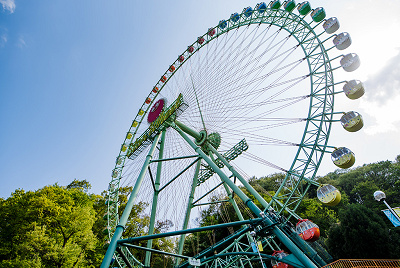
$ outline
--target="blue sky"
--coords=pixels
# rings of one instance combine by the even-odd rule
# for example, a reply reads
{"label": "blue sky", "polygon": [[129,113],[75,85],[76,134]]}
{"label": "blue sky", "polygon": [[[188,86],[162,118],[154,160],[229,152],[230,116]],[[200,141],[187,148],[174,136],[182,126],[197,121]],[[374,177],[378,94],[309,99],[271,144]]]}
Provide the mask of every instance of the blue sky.
{"label": "blue sky", "polygon": [[[216,25],[220,19],[228,18],[231,13],[241,11],[244,6],[256,6],[256,1],[161,1],[155,2],[137,1],[27,1],[0,0],[0,174],[2,183],[0,197],[7,197],[17,188],[32,190],[54,183],[65,185],[75,179],[87,179],[93,186],[92,192],[99,193],[106,188],[121,144],[132,120],[152,87],[168,67],[186,47],[209,28]],[[352,136],[337,129],[331,140],[348,146],[359,156],[356,165],[389,159],[393,160],[400,152],[398,137],[399,131],[400,72],[399,55],[400,39],[397,34],[400,24],[398,17],[400,9],[400,0],[394,0],[384,6],[373,1],[355,0],[345,0],[331,1],[310,1],[312,6],[319,5],[324,6],[329,16],[338,16],[345,31],[349,32],[353,39],[352,52],[358,52],[362,61],[362,66],[353,76],[366,82],[367,90],[366,98],[352,103],[344,101],[339,108],[347,109],[351,106],[362,114],[367,123],[363,130]],[[326,155],[320,174],[324,174],[335,169]]]}

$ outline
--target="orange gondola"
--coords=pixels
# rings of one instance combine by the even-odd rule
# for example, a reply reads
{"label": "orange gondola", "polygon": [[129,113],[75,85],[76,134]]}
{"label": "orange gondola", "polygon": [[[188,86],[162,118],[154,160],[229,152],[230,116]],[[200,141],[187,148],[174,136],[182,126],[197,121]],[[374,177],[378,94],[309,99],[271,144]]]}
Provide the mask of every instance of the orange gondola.
{"label": "orange gondola", "polygon": [[307,219],[300,219],[298,223],[296,225],[296,231],[302,239],[308,242],[313,242],[317,240],[320,236],[320,229],[319,229],[318,225]]}

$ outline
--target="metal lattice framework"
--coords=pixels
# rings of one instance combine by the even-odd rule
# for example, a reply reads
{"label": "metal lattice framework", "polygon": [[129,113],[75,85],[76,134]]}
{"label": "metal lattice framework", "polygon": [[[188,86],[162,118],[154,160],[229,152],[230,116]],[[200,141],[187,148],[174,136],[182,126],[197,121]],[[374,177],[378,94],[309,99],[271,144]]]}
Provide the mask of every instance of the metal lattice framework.
{"label": "metal lattice framework", "polygon": [[[107,231],[111,243],[103,266],[114,256],[120,267],[149,266],[152,249],[152,241],[157,238],[180,235],[181,239],[176,252],[164,253],[178,258],[187,258],[182,255],[185,235],[206,229],[202,228],[188,229],[192,208],[212,204],[199,202],[204,198],[213,194],[217,188],[224,189],[228,201],[233,205],[240,221],[228,226],[244,226],[223,241],[215,244],[211,250],[218,250],[217,256],[206,251],[195,256],[206,267],[251,267],[253,259],[274,259],[275,257],[253,252],[251,244],[257,241],[272,249],[279,249],[276,239],[283,243],[292,253],[286,262],[297,267],[314,267],[326,264],[316,251],[298,237],[285,223],[291,217],[300,218],[294,213],[311,185],[319,185],[314,179],[324,153],[332,147],[327,145],[334,114],[334,85],[331,62],[321,37],[324,33],[320,28],[323,21],[316,23],[306,17],[309,11],[302,15],[274,6],[275,0],[268,9],[265,4],[260,3],[255,10],[246,7],[241,14],[233,14],[229,20],[223,20],[188,47],[168,69],[150,92],[134,119],[121,148],[108,190],[107,211]],[[303,118],[276,122],[277,118],[265,128],[273,128],[301,122],[300,141],[290,142],[275,138],[263,138],[260,130],[265,126],[254,122],[270,119],[259,116],[274,113],[303,101],[308,101],[308,111]],[[268,202],[250,185],[237,160],[243,157],[286,173],[279,186]],[[180,200],[176,192],[176,207],[184,207],[177,218],[181,222],[178,230],[165,234],[154,235],[154,227],[160,208],[159,194],[177,186],[176,181],[182,178],[190,183],[178,193],[187,191]],[[120,239],[134,202],[147,200],[138,198],[141,192],[149,201],[153,200],[147,237]],[[263,155],[248,151],[254,148],[254,140],[296,147],[291,164],[285,167],[263,159]],[[154,123],[146,125],[145,121],[153,104],[162,97],[172,102]],[[121,185],[134,185],[129,202],[121,218],[118,215],[118,196]],[[144,264],[132,255],[128,248],[141,248],[131,243],[148,239],[146,260]],[[306,94],[291,98],[284,95],[293,88],[304,88],[304,81],[308,81]],[[238,206],[243,204],[257,217],[253,220],[246,222]],[[262,207],[258,208],[236,185],[237,179]],[[254,136],[239,137],[232,143],[226,143],[224,138],[250,134]],[[239,115],[236,108],[241,107],[248,116]],[[265,93],[276,88],[271,97],[264,97]],[[264,113],[265,105],[271,105],[272,109]],[[240,62],[234,60],[237,55],[243,55]],[[162,217],[169,217],[173,213],[169,210]],[[188,262],[181,262],[180,267],[188,267]],[[264,69],[272,63],[274,67],[269,71]],[[250,236],[249,230],[254,230],[257,236]],[[224,126],[222,120],[234,122]],[[302,54],[294,54],[297,48],[301,49]],[[228,128],[233,124],[240,130]],[[150,189],[146,192],[142,183]],[[284,37],[280,37],[283,31],[287,33]],[[304,72],[297,76],[298,69]],[[222,102],[223,97],[230,101]],[[258,89],[259,95],[253,95]]]}

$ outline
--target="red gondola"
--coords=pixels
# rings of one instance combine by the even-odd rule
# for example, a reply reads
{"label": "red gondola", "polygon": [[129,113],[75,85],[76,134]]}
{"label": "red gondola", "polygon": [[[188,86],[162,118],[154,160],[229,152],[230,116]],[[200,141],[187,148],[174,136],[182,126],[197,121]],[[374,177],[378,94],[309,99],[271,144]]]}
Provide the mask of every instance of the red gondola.
{"label": "red gondola", "polygon": [[317,240],[320,236],[320,232],[319,228],[316,224],[311,221],[307,219],[301,219],[296,225],[296,231],[302,239],[309,242],[313,242]]}
{"label": "red gondola", "polygon": [[[278,261],[273,259],[271,259],[271,263],[273,267],[274,268],[294,268],[294,267],[290,265],[283,262]],[[280,259],[282,259],[287,256],[289,255],[282,250],[279,251],[274,251],[272,255],[272,256],[277,257]]]}
{"label": "red gondola", "polygon": [[208,32],[208,34],[209,36],[213,36],[216,32],[214,28],[210,28]]}
{"label": "red gondola", "polygon": [[197,41],[200,45],[204,43],[205,39],[203,37],[199,37]]}

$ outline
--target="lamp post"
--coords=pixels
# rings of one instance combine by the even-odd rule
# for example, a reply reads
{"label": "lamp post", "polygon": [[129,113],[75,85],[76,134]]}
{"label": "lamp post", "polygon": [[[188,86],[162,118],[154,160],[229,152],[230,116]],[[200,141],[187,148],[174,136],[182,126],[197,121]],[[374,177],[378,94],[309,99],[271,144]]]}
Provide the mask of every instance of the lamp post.
{"label": "lamp post", "polygon": [[388,207],[389,210],[398,221],[400,222],[400,218],[398,214],[393,210],[385,200],[386,196],[384,192],[382,191],[375,191],[374,193],[374,197],[379,203],[382,200],[384,204]]}

